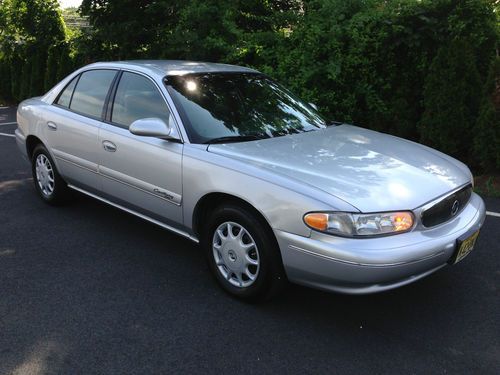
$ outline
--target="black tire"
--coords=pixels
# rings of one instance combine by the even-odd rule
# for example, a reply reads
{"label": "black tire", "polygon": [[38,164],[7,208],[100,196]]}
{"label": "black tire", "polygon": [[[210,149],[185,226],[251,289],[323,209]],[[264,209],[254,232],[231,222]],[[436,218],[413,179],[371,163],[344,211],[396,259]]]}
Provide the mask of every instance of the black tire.
{"label": "black tire", "polygon": [[[235,204],[227,204],[218,207],[208,215],[206,224],[201,236],[201,244],[206,254],[210,270],[221,287],[232,296],[250,302],[257,302],[269,299],[277,294],[287,285],[287,281],[278,244],[274,235],[264,219],[248,209]],[[217,265],[212,245],[217,228],[227,222],[231,222],[242,226],[251,237],[247,237],[255,243],[258,250],[259,267],[255,279],[250,286],[235,286],[225,277]],[[223,270],[228,270],[225,265]]]}
{"label": "black tire", "polygon": [[[56,206],[67,203],[71,197],[71,192],[66,183],[61,177],[49,152],[42,144],[38,144],[33,151],[31,162],[32,166],[32,172],[35,188],[40,198],[48,204]],[[36,167],[37,161],[40,155],[43,155],[46,159],[52,169],[51,175],[53,178],[53,190],[50,192],[44,191],[40,185],[37,175]]]}

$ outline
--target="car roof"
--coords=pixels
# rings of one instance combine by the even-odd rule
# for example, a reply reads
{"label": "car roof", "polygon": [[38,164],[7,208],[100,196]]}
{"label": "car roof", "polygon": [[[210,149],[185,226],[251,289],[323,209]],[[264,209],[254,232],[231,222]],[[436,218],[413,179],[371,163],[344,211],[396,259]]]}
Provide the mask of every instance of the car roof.
{"label": "car roof", "polygon": [[169,75],[182,75],[190,73],[226,72],[259,73],[256,70],[245,67],[233,65],[217,63],[190,61],[178,60],[128,60],[130,61],[100,62],[86,66],[96,68],[100,67],[117,68],[127,68],[140,71],[147,74],[156,76],[161,79],[162,78]]}

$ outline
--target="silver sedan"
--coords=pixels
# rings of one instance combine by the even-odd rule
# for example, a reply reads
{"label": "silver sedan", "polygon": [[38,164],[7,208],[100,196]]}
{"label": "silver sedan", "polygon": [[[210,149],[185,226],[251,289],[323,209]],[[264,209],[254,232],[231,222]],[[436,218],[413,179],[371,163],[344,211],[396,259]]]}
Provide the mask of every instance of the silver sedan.
{"label": "silver sedan", "polygon": [[325,120],[311,104],[302,101],[269,77],[249,68],[220,64],[174,61],[130,61],[92,64],[75,71],[43,96],[23,101],[18,108],[17,144],[22,153],[31,163],[36,190],[44,201],[53,205],[67,202],[75,190],[142,218],[201,244],[215,278],[227,292],[240,298],[253,301],[271,297],[289,281],[326,290],[348,293],[369,293],[383,291],[413,282],[441,268],[461,261],[473,248],[485,216],[484,202],[473,191],[473,176],[464,164],[433,149],[399,138],[354,126]]}

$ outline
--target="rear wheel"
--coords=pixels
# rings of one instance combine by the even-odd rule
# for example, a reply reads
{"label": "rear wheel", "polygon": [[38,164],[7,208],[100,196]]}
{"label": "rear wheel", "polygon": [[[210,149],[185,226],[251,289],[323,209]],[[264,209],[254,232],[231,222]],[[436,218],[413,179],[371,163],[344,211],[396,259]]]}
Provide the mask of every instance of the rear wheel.
{"label": "rear wheel", "polygon": [[206,227],[202,236],[202,243],[207,255],[209,266],[216,279],[225,291],[238,298],[249,301],[257,301],[269,298],[278,293],[287,283],[277,242],[271,230],[263,220],[248,209],[235,205],[224,205],[217,208],[208,218]]}
{"label": "rear wheel", "polygon": [[70,191],[65,182],[59,174],[51,157],[47,149],[42,144],[38,144],[35,148],[32,155],[32,172],[35,188],[42,199],[45,202],[52,205],[59,205],[67,202],[70,196]]}

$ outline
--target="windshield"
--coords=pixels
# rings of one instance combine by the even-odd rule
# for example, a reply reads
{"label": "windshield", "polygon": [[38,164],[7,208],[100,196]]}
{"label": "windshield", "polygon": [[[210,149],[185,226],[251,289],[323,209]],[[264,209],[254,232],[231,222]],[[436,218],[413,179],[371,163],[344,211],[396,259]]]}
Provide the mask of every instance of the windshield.
{"label": "windshield", "polygon": [[196,143],[208,143],[220,141],[245,141],[273,137],[310,131],[325,127],[326,123],[313,107],[298,99],[287,90],[263,74],[222,72],[220,73],[200,73],[177,76],[169,76],[165,81],[168,89],[182,117],[191,142]]}

